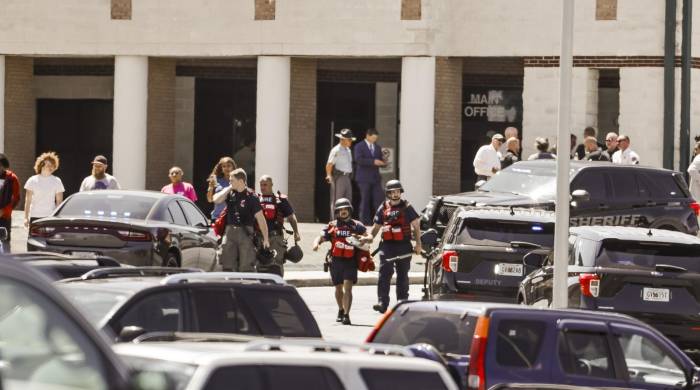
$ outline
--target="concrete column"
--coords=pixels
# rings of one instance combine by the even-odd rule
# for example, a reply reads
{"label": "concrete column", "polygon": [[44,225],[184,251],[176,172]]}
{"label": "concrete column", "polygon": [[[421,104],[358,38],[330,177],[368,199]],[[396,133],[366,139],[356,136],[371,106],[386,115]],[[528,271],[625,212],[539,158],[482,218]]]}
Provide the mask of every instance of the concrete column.
{"label": "concrete column", "polygon": [[256,150],[255,173],[258,177],[265,174],[273,177],[275,190],[285,192],[289,191],[288,180],[289,137],[290,113],[290,89],[291,67],[290,57],[284,56],[258,56],[257,82],[256,131]]}
{"label": "concrete column", "polygon": [[4,115],[5,107],[5,56],[0,55],[0,151],[5,151],[5,113]]}
{"label": "concrete column", "polygon": [[398,104],[398,83],[394,82],[379,82],[375,84],[375,126],[379,133],[379,143],[383,149],[388,149],[390,165],[380,170],[383,182],[393,179],[397,177],[397,163],[398,159],[396,154],[397,150]]}
{"label": "concrete column", "polygon": [[579,67],[573,69],[572,80],[572,108],[571,127],[573,132],[578,138],[578,143],[583,143],[583,130],[585,127],[592,126],[598,129],[598,92],[599,70]]}
{"label": "concrete column", "polygon": [[433,192],[433,164],[435,101],[435,81],[436,61],[434,57],[403,57],[402,62],[400,111],[399,162],[399,175],[406,192],[406,197],[418,210],[426,205]]}
{"label": "concrete column", "polygon": [[115,56],[114,90],[113,157],[113,173],[117,178],[124,189],[142,190],[146,188],[147,128],[148,96],[148,56]]}

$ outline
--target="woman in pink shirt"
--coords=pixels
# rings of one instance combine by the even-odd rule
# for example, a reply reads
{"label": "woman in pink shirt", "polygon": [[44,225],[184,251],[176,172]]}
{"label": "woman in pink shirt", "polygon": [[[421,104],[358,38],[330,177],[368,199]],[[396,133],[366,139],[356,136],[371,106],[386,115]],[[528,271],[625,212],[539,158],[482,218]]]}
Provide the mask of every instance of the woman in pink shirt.
{"label": "woman in pink shirt", "polygon": [[175,194],[183,196],[189,199],[194,202],[198,201],[197,200],[197,196],[195,191],[192,185],[183,181],[183,177],[184,173],[182,169],[176,166],[169,169],[169,177],[171,184],[164,186],[161,190],[161,192],[171,194]]}

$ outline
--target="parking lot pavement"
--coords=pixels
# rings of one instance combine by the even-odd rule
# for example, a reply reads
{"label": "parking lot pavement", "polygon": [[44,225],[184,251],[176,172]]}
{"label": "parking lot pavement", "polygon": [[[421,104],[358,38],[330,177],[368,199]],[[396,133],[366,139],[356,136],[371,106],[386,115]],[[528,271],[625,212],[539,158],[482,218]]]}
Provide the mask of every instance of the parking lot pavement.
{"label": "parking lot pavement", "polygon": [[[333,341],[356,342],[363,342],[382,315],[371,309],[377,300],[376,293],[376,286],[358,286],[353,289],[353,304],[350,314],[352,325],[348,326],[335,322],[337,307],[334,297],[334,289],[330,287],[317,287],[299,288],[299,292],[311,310],[318,324],[325,339]],[[410,299],[421,299],[421,285],[411,285],[409,292]],[[395,303],[395,291],[392,285],[391,295],[393,307]]]}

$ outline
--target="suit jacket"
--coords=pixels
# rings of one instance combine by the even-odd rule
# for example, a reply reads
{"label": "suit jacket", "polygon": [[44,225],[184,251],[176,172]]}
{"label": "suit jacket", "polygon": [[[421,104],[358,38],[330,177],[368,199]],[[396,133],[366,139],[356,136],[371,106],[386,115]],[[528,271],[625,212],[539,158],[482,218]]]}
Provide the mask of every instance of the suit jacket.
{"label": "suit jacket", "polygon": [[355,182],[380,182],[381,178],[378,167],[374,165],[374,159],[382,160],[383,158],[380,144],[374,143],[374,153],[371,153],[366,141],[363,140],[355,145],[353,149],[353,156],[356,166],[354,176]]}

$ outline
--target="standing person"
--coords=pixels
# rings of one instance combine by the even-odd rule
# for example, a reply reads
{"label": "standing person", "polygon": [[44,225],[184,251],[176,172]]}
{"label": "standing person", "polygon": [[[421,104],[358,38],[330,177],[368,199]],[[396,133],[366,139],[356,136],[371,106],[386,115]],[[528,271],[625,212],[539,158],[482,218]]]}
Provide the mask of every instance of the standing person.
{"label": "standing person", "polygon": [[[408,300],[409,284],[408,275],[412,253],[420,254],[422,249],[420,238],[420,217],[411,204],[402,198],[403,188],[399,180],[389,180],[385,187],[385,194],[387,199],[377,210],[374,219],[374,223],[371,233],[371,238],[375,237],[380,230],[382,239],[379,246],[380,262],[378,285],[378,302],[372,309],[381,313],[385,313],[390,303],[389,294],[391,279],[396,268],[396,291],[397,301]],[[411,244],[411,230],[416,243],[415,249]]]}
{"label": "standing person", "polygon": [[589,126],[584,129],[583,134],[584,135],[583,142],[576,147],[575,154],[577,160],[584,160],[589,152],[586,147],[586,143],[588,138],[592,136],[595,141],[596,139],[596,144],[598,148],[602,148],[605,146],[597,142],[596,135],[596,131],[594,127]]}
{"label": "standing person", "polygon": [[19,180],[13,171],[9,171],[10,163],[5,154],[0,153],[0,227],[4,227],[7,231],[7,237],[2,241],[4,253],[11,253],[11,238],[12,216],[12,210],[16,207],[20,200],[20,187]]}
{"label": "standing person", "polygon": [[48,152],[40,155],[35,161],[34,170],[36,174],[28,179],[24,187],[26,191],[24,211],[25,216],[24,221],[24,226],[29,227],[37,219],[49,216],[62,201],[65,190],[63,185],[61,179],[52,174],[58,169],[60,162],[58,155],[54,152]]}
{"label": "standing person", "polygon": [[[514,138],[519,139],[518,136],[518,129],[515,127],[507,127],[504,131],[504,138],[507,142],[510,138]],[[499,150],[500,153],[503,158],[507,153],[508,151],[507,145],[503,144]],[[520,155],[517,155],[518,158],[520,158]]]}
{"label": "standing person", "polygon": [[600,148],[596,138],[588,136],[584,141],[585,151],[585,160],[592,161],[610,161],[610,157],[607,152],[607,151]]}
{"label": "standing person", "polygon": [[511,137],[505,142],[506,148],[506,152],[501,161],[501,169],[504,169],[513,164],[519,161],[519,157],[520,149],[519,141],[516,137]]}
{"label": "standing person", "polygon": [[491,143],[482,146],[478,150],[473,161],[474,170],[477,175],[477,181],[490,179],[494,175],[501,169],[500,157],[499,149],[505,140],[501,134],[494,134],[491,139]]}
{"label": "standing person", "polygon": [[347,325],[351,324],[349,314],[352,304],[352,287],[357,282],[358,266],[355,257],[355,248],[345,240],[349,237],[358,237],[366,241],[371,239],[365,226],[359,221],[351,219],[353,208],[350,200],[345,198],[339,198],[334,205],[335,219],[330,222],[322,231],[320,236],[315,239],[312,247],[312,251],[317,251],[321,242],[330,241],[332,247],[330,251],[331,255],[330,271],[332,282],[335,287],[335,298],[339,309],[336,321]]}
{"label": "standing person", "polygon": [[606,136],[605,140],[605,144],[606,150],[611,159],[615,152],[619,151],[618,144],[618,137],[617,133],[613,132],[609,132]]}
{"label": "standing person", "polygon": [[350,129],[342,129],[339,133],[335,135],[339,139],[339,143],[331,149],[325,169],[326,174],[325,181],[330,184],[330,214],[334,215],[334,205],[336,200],[342,198],[348,199],[352,203],[352,185],[351,181],[352,167],[352,155],[350,147],[355,139]]}
{"label": "standing person", "polygon": [[169,177],[171,184],[164,186],[161,190],[162,193],[175,194],[183,196],[189,199],[194,202],[198,200],[194,187],[189,183],[183,181],[184,171],[180,167],[174,166],[169,171]]}
{"label": "standing person", "polygon": [[[213,169],[208,179],[207,201],[212,204],[214,194],[220,192],[229,185],[229,176],[232,171],[237,168],[236,164],[232,157],[222,157]],[[211,220],[215,221],[219,216],[225,207],[225,203],[218,204],[215,204],[211,214]]]}
{"label": "standing person", "polygon": [[556,155],[548,151],[549,149],[549,143],[547,138],[537,137],[535,141],[535,146],[538,152],[533,154],[528,157],[528,160],[551,159],[555,159]]}
{"label": "standing person", "polygon": [[270,245],[267,226],[258,197],[253,191],[246,186],[247,178],[244,170],[239,168],[230,173],[230,185],[214,195],[213,200],[215,204],[226,203],[227,210],[225,231],[222,240],[221,264],[224,271],[249,272],[255,272],[256,252],[253,239],[255,232],[254,227],[256,223],[262,235],[263,241],[263,248],[268,249]]}
{"label": "standing person", "polygon": [[700,142],[696,142],[694,149],[694,157],[692,161],[687,170],[689,177],[689,189],[693,197],[696,201],[700,199]]}
{"label": "standing person", "polygon": [[639,165],[639,157],[637,153],[633,151],[630,147],[631,142],[629,136],[625,135],[621,135],[617,138],[618,142],[619,149],[612,157],[612,162],[617,164],[628,165]]}
{"label": "standing person", "polygon": [[275,194],[273,188],[273,181],[270,175],[264,175],[259,178],[259,183],[261,191],[258,195],[264,216],[267,224],[270,241],[270,248],[277,252],[272,264],[264,267],[261,263],[257,267],[257,271],[277,274],[283,277],[284,271],[283,265],[287,247],[287,243],[284,237],[284,228],[283,224],[285,219],[290,223],[293,231],[293,236],[295,243],[300,241],[297,218],[287,196],[279,192]]}
{"label": "standing person", "polygon": [[376,129],[371,128],[367,130],[364,142],[360,142],[355,145],[353,149],[354,157],[357,167],[355,174],[355,180],[358,185],[360,192],[360,219],[364,224],[369,225],[372,220],[372,214],[382,202],[383,196],[381,186],[381,177],[379,171],[380,167],[386,166],[383,156],[381,146],[376,143],[378,137],[378,133]]}
{"label": "standing person", "polygon": [[117,179],[106,172],[108,165],[108,161],[106,157],[102,155],[98,155],[93,160],[91,164],[92,166],[92,170],[91,175],[86,177],[82,182],[80,187],[80,191],[100,190],[107,189],[121,189]]}

